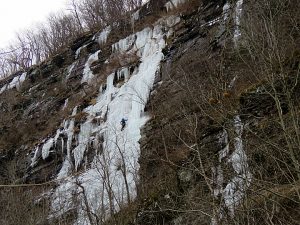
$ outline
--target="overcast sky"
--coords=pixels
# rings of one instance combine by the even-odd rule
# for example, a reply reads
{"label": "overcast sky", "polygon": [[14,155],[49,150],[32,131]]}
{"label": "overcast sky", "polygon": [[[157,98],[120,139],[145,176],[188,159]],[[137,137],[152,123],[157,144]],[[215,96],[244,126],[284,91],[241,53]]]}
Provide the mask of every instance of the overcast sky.
{"label": "overcast sky", "polygon": [[15,33],[23,29],[28,28],[38,22],[44,21],[51,12],[56,12],[60,10],[64,10],[66,7],[66,0],[0,0],[0,48],[5,47],[14,37]]}

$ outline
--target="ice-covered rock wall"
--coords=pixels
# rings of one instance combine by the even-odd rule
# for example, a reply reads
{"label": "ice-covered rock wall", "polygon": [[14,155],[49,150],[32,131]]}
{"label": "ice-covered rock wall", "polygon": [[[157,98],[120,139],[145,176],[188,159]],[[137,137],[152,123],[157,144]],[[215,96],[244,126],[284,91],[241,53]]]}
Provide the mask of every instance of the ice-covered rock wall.
{"label": "ice-covered rock wall", "polygon": [[[125,67],[120,68],[108,76],[106,80],[99,88],[99,95],[93,103],[82,111],[86,116],[85,122],[81,122],[79,130],[75,132],[74,118],[78,112],[77,107],[74,108],[73,113],[69,120],[65,121],[57,131],[56,136],[45,141],[42,147],[36,149],[32,161],[32,167],[36,164],[39,155],[46,159],[55,147],[57,140],[63,136],[67,138],[67,141],[61,140],[67,147],[67,153],[61,169],[57,176],[59,186],[53,190],[51,208],[51,214],[49,218],[57,217],[74,208],[74,194],[78,196],[75,200],[81,202],[77,208],[78,217],[75,223],[79,225],[90,224],[97,219],[95,215],[100,215],[102,221],[120,209],[122,205],[126,204],[134,199],[136,195],[136,187],[139,181],[138,173],[139,167],[138,160],[140,152],[139,140],[141,136],[140,129],[150,117],[144,111],[154,84],[155,77],[160,69],[160,63],[164,56],[162,50],[166,46],[165,37],[172,32],[172,27],[180,21],[178,17],[172,16],[159,20],[152,28],[148,27],[119,41],[112,45],[113,54],[136,54],[140,62],[134,69]],[[84,68],[82,82],[92,82],[94,75],[90,68],[91,64],[98,59],[98,51],[88,57]],[[94,155],[92,162],[88,164],[87,154],[92,151]],[[123,130],[120,122],[123,117],[127,120],[125,128]],[[69,68],[69,73],[74,68],[72,64]],[[80,170],[80,174],[70,175]]]}
{"label": "ice-covered rock wall", "polygon": [[249,170],[248,162],[246,154],[243,143],[242,137],[244,126],[239,116],[234,117],[234,124],[236,137],[234,139],[234,149],[233,153],[229,156],[228,162],[231,163],[235,173],[235,175],[226,186],[223,191],[224,201],[227,208],[229,209],[231,216],[234,216],[235,209],[241,202],[244,196],[246,191],[250,184],[252,176]]}
{"label": "ice-covered rock wall", "polygon": [[98,55],[100,52],[100,50],[94,53],[95,54],[90,55],[87,61],[84,66],[83,76],[81,82],[82,83],[86,82],[88,83],[92,82],[92,81],[94,77],[94,75],[90,68],[92,64],[93,63],[98,60]]}
{"label": "ice-covered rock wall", "polygon": [[[220,38],[226,31],[230,31],[229,26],[228,28],[228,23],[232,17],[232,19],[234,24],[233,35],[233,42],[235,47],[239,46],[238,45],[238,42],[241,36],[241,22],[243,7],[243,0],[237,0],[235,4],[235,5],[231,3],[228,1],[223,5],[223,11],[222,15],[207,22],[200,26],[212,26],[216,24],[219,24],[219,30],[216,36],[216,38]],[[167,4],[171,4],[172,5],[169,1]]]}
{"label": "ice-covered rock wall", "polygon": [[[246,193],[247,189],[250,185],[252,179],[252,175],[249,168],[247,156],[245,151],[242,137],[244,126],[239,116],[235,116],[233,121],[235,137],[234,138],[234,150],[230,155],[229,146],[229,139],[228,132],[224,129],[219,138],[219,144],[224,147],[219,152],[219,165],[213,168],[212,167],[214,186],[213,194],[216,199],[220,198],[221,202],[212,219],[212,224],[218,224],[217,220],[218,221],[225,217],[225,212],[228,211],[230,216],[234,218],[235,211],[236,209],[242,201]],[[233,177],[228,181],[225,180],[221,164],[223,163],[231,165],[234,171]],[[227,185],[223,188],[224,183]]]}

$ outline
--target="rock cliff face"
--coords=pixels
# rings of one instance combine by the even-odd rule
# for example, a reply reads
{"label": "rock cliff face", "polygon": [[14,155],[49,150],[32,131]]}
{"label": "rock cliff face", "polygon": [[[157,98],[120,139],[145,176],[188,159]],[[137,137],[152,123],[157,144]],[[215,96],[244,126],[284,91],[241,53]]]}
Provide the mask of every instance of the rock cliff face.
{"label": "rock cliff face", "polygon": [[[300,22],[294,7],[300,4],[296,1],[273,2],[265,0],[260,4],[241,0],[235,1],[215,0],[191,1],[156,1],[152,0],[131,15],[130,19],[109,26],[95,34],[87,34],[78,38],[60,54],[44,62],[1,81],[0,102],[1,117],[0,126],[0,180],[1,224],[171,224],[299,224],[299,197],[300,161],[298,85],[299,65],[299,33],[295,32]],[[282,48],[288,36],[292,41],[286,47],[289,51]],[[276,8],[278,20],[272,17]],[[291,19],[283,20],[288,12]],[[126,122],[124,127],[120,122],[124,118]]]}

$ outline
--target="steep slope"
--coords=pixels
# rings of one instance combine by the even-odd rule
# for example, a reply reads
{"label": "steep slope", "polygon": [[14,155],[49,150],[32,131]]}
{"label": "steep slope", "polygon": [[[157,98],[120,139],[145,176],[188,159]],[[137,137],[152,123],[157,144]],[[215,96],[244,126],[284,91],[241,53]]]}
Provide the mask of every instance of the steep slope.
{"label": "steep slope", "polygon": [[[8,79],[1,89],[4,99],[11,105],[9,95],[27,97],[29,102],[21,106],[17,118],[21,120],[9,127],[6,135],[14,136],[13,129],[20,129],[20,141],[12,141],[13,146],[9,146],[11,156],[4,155],[3,162],[6,156],[8,162],[21,156],[28,159],[18,159],[17,166],[22,179],[14,182],[30,182],[29,188],[34,181],[40,185],[45,185],[44,194],[50,202],[49,215],[48,220],[54,222],[58,220],[76,224],[93,224],[104,220],[125,205],[133,201],[136,195],[136,187],[138,183],[138,167],[140,129],[150,117],[144,111],[145,106],[160,68],[159,64],[163,57],[162,51],[165,47],[167,38],[173,34],[172,28],[181,20],[175,16],[167,15],[162,18],[156,17],[153,26],[144,28],[140,31],[114,43],[109,46],[116,38],[109,39],[109,35],[120,35],[110,27],[93,36],[89,35],[76,40],[72,46],[62,54],[18,76],[13,77],[12,82]],[[159,6],[150,2],[144,8],[144,14],[150,13]],[[120,122],[123,116],[127,121],[125,129],[121,130]],[[7,113],[14,113],[15,109],[13,105]],[[17,99],[17,104],[24,104],[23,99]],[[22,132],[33,129],[28,136]],[[8,145],[7,137],[3,137],[3,142]],[[55,185],[50,190],[46,185]],[[7,176],[8,184],[12,177]],[[135,20],[141,19],[135,15]],[[79,196],[74,200],[74,194]],[[76,217],[71,216],[76,211]],[[13,147],[19,148],[14,152]],[[30,155],[23,155],[29,151]],[[35,121],[40,120],[35,123],[27,120]],[[34,130],[36,125],[38,131]]]}
{"label": "steep slope", "polygon": [[[218,224],[299,224],[299,163],[300,159],[298,138],[299,126],[298,82],[299,68],[299,34],[297,30],[300,20],[295,6],[299,5],[298,1],[271,2],[267,0],[261,2],[210,0],[196,1],[150,1],[131,16],[130,22],[122,21],[109,26],[95,34],[87,34],[77,39],[62,53],[29,70],[15,74],[1,83],[1,135],[0,139],[1,183],[1,224]],[[123,117],[127,120],[124,128],[120,122]]]}
{"label": "steep slope", "polygon": [[[141,141],[142,151],[141,163],[142,195],[139,217],[140,223],[149,224],[299,224],[299,199],[297,195],[299,188],[298,176],[299,148],[297,138],[299,114],[294,111],[298,108],[297,91],[299,87],[297,82],[299,63],[298,53],[299,45],[299,33],[293,31],[296,22],[300,20],[293,8],[296,2],[275,2],[265,1],[258,3],[238,1],[225,3],[221,8],[221,1],[207,1],[199,11],[186,16],[181,33],[170,46],[165,62],[162,66],[162,83],[147,107],[152,110],[153,116],[144,129],[144,137]],[[278,12],[271,22],[271,12]],[[275,38],[266,43],[266,37]],[[275,58],[274,52],[282,59]]]}

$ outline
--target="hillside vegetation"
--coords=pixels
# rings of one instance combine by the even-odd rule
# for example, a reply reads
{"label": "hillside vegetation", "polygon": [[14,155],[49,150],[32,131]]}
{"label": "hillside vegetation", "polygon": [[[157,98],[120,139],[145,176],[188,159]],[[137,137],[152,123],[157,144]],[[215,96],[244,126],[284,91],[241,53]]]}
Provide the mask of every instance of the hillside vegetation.
{"label": "hillside vegetation", "polygon": [[[0,126],[0,220],[3,225],[32,225],[61,224],[96,225],[105,224],[128,225],[252,225],[256,224],[275,225],[300,225],[300,106],[299,101],[300,85],[298,80],[300,73],[300,2],[296,0],[230,0],[150,1],[142,6],[140,1],[110,1],[104,4],[99,0],[72,1],[72,33],[63,36],[53,53],[42,51],[43,57],[38,61],[6,70],[14,73],[1,81],[0,102],[1,117]],[[121,118],[126,118],[125,126],[120,125]],[[88,9],[95,10],[97,16],[91,13]]]}

